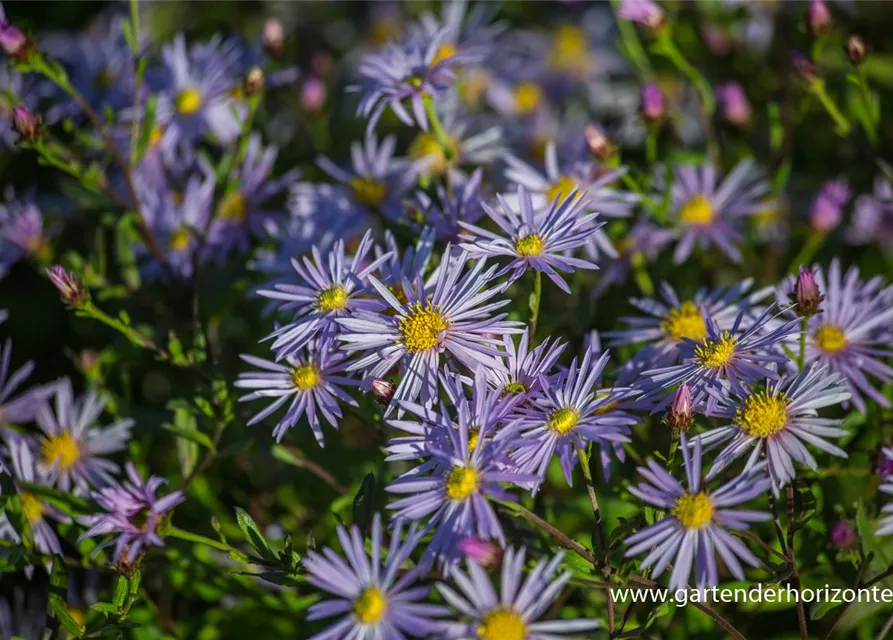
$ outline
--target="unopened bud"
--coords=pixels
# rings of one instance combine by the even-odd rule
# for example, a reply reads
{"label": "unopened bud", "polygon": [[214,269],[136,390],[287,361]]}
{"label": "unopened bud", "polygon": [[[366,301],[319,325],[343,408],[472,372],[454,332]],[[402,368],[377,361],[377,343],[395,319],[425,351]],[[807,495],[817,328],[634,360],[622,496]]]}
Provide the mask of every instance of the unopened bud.
{"label": "unopened bud", "polygon": [[458,548],[466,557],[482,567],[490,569],[494,568],[500,565],[503,557],[503,550],[495,543],[477,538],[469,537],[461,540],[458,544]]}
{"label": "unopened bud", "polygon": [[799,51],[794,51],[791,55],[792,64],[797,73],[805,80],[808,82],[814,82],[818,77],[818,71],[814,62],[806,55]]}
{"label": "unopened bud", "polygon": [[379,402],[383,404],[388,404],[391,400],[396,390],[396,386],[393,382],[379,378],[375,378],[371,384],[371,391]]}
{"label": "unopened bud", "polygon": [[596,157],[602,160],[606,160],[615,154],[615,147],[611,140],[599,126],[589,124],[584,127],[584,134],[590,152]]}
{"label": "unopened bud", "polygon": [[724,117],[729,123],[739,127],[744,127],[749,125],[752,119],[752,109],[742,86],[736,82],[731,82],[717,88],[717,92],[719,99],[722,104]]}
{"label": "unopened bud", "polygon": [[249,96],[258,95],[263,92],[265,84],[265,79],[263,70],[260,67],[256,66],[249,70],[245,77],[244,84],[245,94]]}
{"label": "unopened bud", "polygon": [[846,52],[850,62],[854,65],[860,65],[867,58],[867,47],[865,41],[860,37],[856,35],[853,35],[848,38],[846,46]]}
{"label": "unopened bud", "polygon": [[13,123],[16,130],[24,141],[33,142],[37,140],[41,134],[42,126],[41,118],[37,115],[32,113],[26,108],[22,106],[15,106],[12,110]]}
{"label": "unopened bud", "polygon": [[674,432],[679,433],[686,431],[691,424],[694,416],[694,412],[690,388],[687,384],[683,384],[676,389],[672,401],[667,413],[667,419],[670,427]]}
{"label": "unopened bud", "polygon": [[262,38],[263,47],[270,56],[277,57],[281,56],[284,51],[285,45],[285,35],[284,28],[281,22],[278,18],[273,17],[266,20],[263,27]]}
{"label": "unopened bud", "polygon": [[809,317],[813,315],[817,312],[819,305],[823,298],[818,286],[815,275],[813,272],[801,265],[794,287],[789,296],[795,307],[796,312],[803,317]]}
{"label": "unopened bud", "polygon": [[61,265],[55,265],[47,270],[48,277],[60,292],[62,301],[73,306],[78,306],[84,304],[88,299],[88,294],[82,285],[73,275],[68,273]]}
{"label": "unopened bud", "polygon": [[654,32],[658,31],[664,27],[666,23],[666,16],[661,7],[651,0],[623,0],[620,5],[618,10],[618,14],[621,19],[628,20],[639,24]]}
{"label": "unopened bud", "polygon": [[810,214],[810,222],[813,230],[818,233],[827,233],[839,225],[843,218],[843,209],[850,197],[850,192],[846,183],[839,180],[833,180],[825,183],[821,188],[814,199]]}
{"label": "unopened bud", "polygon": [[807,10],[807,26],[814,37],[820,37],[829,31],[832,25],[832,18],[828,7],[824,0],[811,0]]}
{"label": "unopened bud", "polygon": [[641,109],[644,120],[649,124],[658,122],[662,120],[665,114],[664,98],[660,88],[657,84],[648,82],[643,84],[641,92]]}
{"label": "unopened bud", "polygon": [[301,89],[300,96],[301,104],[304,109],[309,112],[316,112],[321,110],[325,105],[327,97],[327,89],[324,81],[317,77],[311,75],[304,83]]}
{"label": "unopened bud", "polygon": [[838,549],[844,549],[852,547],[856,539],[855,529],[846,521],[837,521],[831,526],[829,534],[830,541],[833,546]]}
{"label": "unopened bud", "polygon": [[28,56],[32,47],[32,43],[28,37],[20,30],[16,27],[8,23],[0,22],[0,47],[11,57],[15,59],[22,59]]}

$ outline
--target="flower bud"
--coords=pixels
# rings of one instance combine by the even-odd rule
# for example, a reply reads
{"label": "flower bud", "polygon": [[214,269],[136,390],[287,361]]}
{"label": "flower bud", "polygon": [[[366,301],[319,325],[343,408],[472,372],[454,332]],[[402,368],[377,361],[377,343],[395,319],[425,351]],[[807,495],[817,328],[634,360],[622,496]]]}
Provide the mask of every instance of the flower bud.
{"label": "flower bud", "polygon": [[591,124],[584,127],[584,134],[588,147],[593,156],[602,160],[606,160],[615,154],[615,147],[611,140],[600,127]]}
{"label": "flower bud", "polygon": [[371,384],[371,390],[378,401],[382,404],[388,404],[391,400],[396,390],[396,386],[393,382],[379,378],[375,378]]}
{"label": "flower bud", "polygon": [[253,96],[258,95],[263,92],[265,84],[265,79],[263,70],[260,67],[256,66],[249,70],[244,79],[244,84],[245,94],[248,96]]}
{"label": "flower bud", "polygon": [[11,58],[18,59],[23,59],[30,53],[32,46],[31,40],[21,31],[16,27],[10,24],[4,22],[0,22],[0,46]]}
{"label": "flower bud", "polygon": [[663,119],[665,112],[664,98],[660,88],[657,84],[648,82],[643,84],[641,92],[641,107],[642,115],[645,121],[650,124],[656,123]]}
{"label": "flower bud", "polygon": [[306,80],[301,88],[300,95],[301,106],[308,112],[319,112],[325,105],[327,97],[327,89],[324,81],[317,77],[312,76]]}
{"label": "flower bud", "polygon": [[832,25],[832,20],[829,8],[823,0],[811,0],[807,10],[807,26],[814,37],[820,37],[829,31]]}
{"label": "flower bud", "polygon": [[821,188],[814,199],[810,215],[810,221],[813,230],[818,233],[827,233],[839,225],[843,218],[843,209],[850,197],[850,192],[846,183],[839,180],[827,181]]}
{"label": "flower bud", "polygon": [[264,24],[262,34],[262,43],[264,48],[268,54],[274,57],[280,57],[284,51],[285,45],[285,35],[284,28],[279,18],[271,17]]}
{"label": "flower bud", "polygon": [[468,558],[484,568],[494,568],[500,565],[503,555],[503,550],[496,544],[492,542],[473,537],[469,537],[461,540],[458,544],[459,550]]}
{"label": "flower bud", "polygon": [[89,298],[88,293],[77,279],[73,275],[68,273],[61,265],[55,265],[47,270],[48,277],[60,292],[62,301],[69,305],[76,306],[83,305]]}
{"label": "flower bud", "polygon": [[42,128],[41,118],[37,115],[32,113],[26,108],[22,106],[15,106],[12,110],[12,116],[15,129],[24,141],[31,142],[36,141],[40,136]]}
{"label": "flower bud", "polygon": [[856,535],[852,525],[845,521],[840,520],[834,523],[831,527],[829,533],[830,542],[836,549],[844,549],[852,547],[856,539]]}
{"label": "flower bud", "polygon": [[639,24],[647,28],[653,32],[657,32],[665,26],[666,22],[666,16],[663,10],[656,3],[651,0],[623,0],[620,5],[618,10],[618,14],[621,19],[628,20]]}
{"label": "flower bud", "polygon": [[751,106],[746,96],[742,86],[736,82],[731,82],[717,88],[717,93],[720,101],[723,107],[723,117],[731,124],[740,127],[744,127],[749,125],[752,119],[752,111]]}
{"label": "flower bud", "polygon": [[867,47],[865,41],[857,35],[852,35],[847,39],[846,50],[847,55],[852,65],[860,65],[867,58]]}
{"label": "flower bud", "polygon": [[809,317],[815,314],[823,297],[819,289],[814,273],[801,265],[799,271],[794,287],[789,296],[795,307],[797,314],[803,317]]}
{"label": "flower bud", "polygon": [[814,62],[805,54],[799,51],[794,51],[791,55],[792,65],[799,75],[807,82],[815,82],[818,78],[818,71]]}
{"label": "flower bud", "polygon": [[684,432],[690,426],[694,416],[694,412],[690,388],[687,384],[683,384],[676,389],[672,402],[667,412],[667,419],[670,427],[674,432],[679,433]]}

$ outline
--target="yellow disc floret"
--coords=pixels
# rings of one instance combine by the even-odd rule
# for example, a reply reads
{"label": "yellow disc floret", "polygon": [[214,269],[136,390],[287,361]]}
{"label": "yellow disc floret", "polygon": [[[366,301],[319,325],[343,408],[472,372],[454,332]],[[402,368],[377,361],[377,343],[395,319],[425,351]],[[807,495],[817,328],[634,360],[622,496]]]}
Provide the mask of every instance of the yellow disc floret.
{"label": "yellow disc floret", "polygon": [[662,331],[668,336],[678,341],[684,337],[700,343],[708,334],[701,310],[691,301],[686,301],[678,308],[671,309],[666,315],[661,325]]}
{"label": "yellow disc floret", "polygon": [[525,640],[527,633],[526,626],[522,618],[516,613],[507,609],[495,609],[484,616],[482,623],[477,630],[479,640]]}
{"label": "yellow disc floret", "polygon": [[512,394],[525,393],[529,390],[523,383],[518,381],[514,381],[506,385],[504,389],[504,394]]}
{"label": "yellow disc floret", "polygon": [[350,185],[356,199],[363,204],[370,206],[377,206],[381,204],[385,198],[388,190],[384,184],[376,181],[369,177],[355,177],[350,181]]}
{"label": "yellow disc floret", "polygon": [[441,342],[443,332],[450,327],[450,323],[446,316],[438,305],[429,305],[428,303],[416,302],[408,307],[408,314],[399,321],[398,330],[401,344],[411,353],[416,353],[433,349]]}
{"label": "yellow disc floret", "polygon": [[436,64],[450,59],[456,54],[457,50],[454,44],[449,42],[445,42],[440,44],[431,62],[432,66]]}
{"label": "yellow disc floret", "polygon": [[550,202],[554,202],[557,199],[562,202],[580,187],[577,180],[569,176],[560,176],[547,190],[546,195]]}
{"label": "yellow disc floret", "polygon": [[222,219],[237,222],[243,222],[246,217],[247,210],[245,197],[240,191],[236,191],[224,197],[218,208],[218,214]]}
{"label": "yellow disc floret", "polygon": [[515,249],[518,256],[525,257],[536,257],[542,255],[544,248],[544,243],[538,234],[531,234],[525,237],[519,238],[516,242]]}
{"label": "yellow disc floret", "polygon": [[321,380],[319,369],[313,365],[308,364],[295,368],[292,372],[292,380],[295,386],[300,390],[305,391],[313,389],[317,387]]}
{"label": "yellow disc floret", "polygon": [[199,90],[194,87],[190,87],[183,90],[177,95],[176,102],[176,109],[180,114],[188,116],[195,114],[203,105],[203,99]]}
{"label": "yellow disc floret", "polygon": [[568,408],[562,408],[553,412],[549,418],[547,424],[549,428],[560,435],[563,435],[570,431],[577,424],[579,417],[577,413],[572,409]]}
{"label": "yellow disc floret", "polygon": [[479,481],[477,471],[469,467],[456,467],[450,474],[446,483],[446,491],[449,498],[453,500],[464,500],[477,490]]}
{"label": "yellow disc floret", "polygon": [[30,493],[26,492],[19,492],[19,499],[21,503],[24,514],[29,523],[35,523],[41,521],[43,517],[44,509],[42,502],[37,497]]}
{"label": "yellow disc floret", "polygon": [[584,31],[578,27],[566,25],[559,28],[556,33],[554,42],[550,57],[550,64],[556,68],[566,70],[582,70],[586,68],[589,62],[587,37]]}
{"label": "yellow disc floret", "polygon": [[703,195],[696,195],[688,201],[681,207],[679,215],[682,222],[690,225],[703,226],[710,224],[713,220],[714,214],[713,206],[708,198]]}
{"label": "yellow disc floret", "polygon": [[354,602],[354,612],[358,620],[363,623],[373,625],[379,622],[386,614],[388,605],[386,596],[381,590],[375,587],[368,587],[362,591],[360,595]]}
{"label": "yellow disc floret", "polygon": [[80,454],[79,448],[77,443],[72,437],[68,431],[63,431],[61,434],[44,439],[41,449],[43,460],[46,465],[51,466],[58,463],[58,470],[64,471],[71,467],[78,459]]}
{"label": "yellow disc floret", "polygon": [[543,101],[543,91],[536,82],[527,81],[519,84],[514,91],[514,100],[516,112],[521,115],[528,115],[537,109]]}
{"label": "yellow disc floret", "polygon": [[711,368],[719,368],[728,364],[732,359],[736,352],[736,340],[725,330],[719,339],[712,340],[708,339],[695,348],[695,357],[703,366]]}
{"label": "yellow disc floret", "polygon": [[787,399],[782,395],[772,395],[766,391],[761,391],[747,397],[742,406],[736,410],[736,420],[739,427],[746,434],[759,438],[766,438],[777,435],[786,427],[788,421],[787,406]]}
{"label": "yellow disc floret", "polygon": [[348,303],[348,296],[345,290],[339,285],[334,285],[319,292],[316,298],[315,305],[317,309],[323,312],[328,313],[345,309]]}
{"label": "yellow disc floret", "polygon": [[687,494],[677,499],[672,513],[685,528],[692,529],[699,529],[710,523],[712,519],[714,508],[713,504],[708,494],[704,492],[696,494]]}
{"label": "yellow disc floret", "polygon": [[815,335],[815,340],[820,349],[827,353],[836,353],[845,347],[847,342],[844,332],[839,328],[832,325],[825,324],[820,327]]}

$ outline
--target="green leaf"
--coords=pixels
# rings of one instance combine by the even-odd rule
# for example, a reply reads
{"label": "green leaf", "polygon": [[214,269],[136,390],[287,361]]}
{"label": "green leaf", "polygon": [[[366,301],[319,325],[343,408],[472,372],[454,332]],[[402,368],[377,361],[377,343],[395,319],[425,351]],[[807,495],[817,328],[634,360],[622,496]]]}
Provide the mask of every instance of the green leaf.
{"label": "green leaf", "polygon": [[238,525],[246,539],[262,558],[270,562],[276,562],[277,558],[270,547],[253,519],[247,512],[236,506],[235,511]]}
{"label": "green leaf", "polygon": [[191,441],[213,451],[214,449],[213,443],[208,435],[201,432],[196,429],[185,426],[168,423],[163,423],[161,427],[181,437]]}
{"label": "green leaf", "polygon": [[118,576],[115,586],[115,590],[112,602],[119,608],[123,607],[129,590],[127,578],[123,576]]}
{"label": "green leaf", "polygon": [[833,601],[821,601],[814,603],[810,610],[809,614],[810,620],[819,620],[830,611],[836,607],[840,606],[841,602],[831,600]]}
{"label": "green leaf", "polygon": [[360,488],[355,497],[353,503],[353,522],[365,533],[371,521],[373,512],[373,503],[375,487],[375,475],[369,472],[365,477]]}
{"label": "green leaf", "polygon": [[102,602],[98,602],[91,605],[90,609],[100,612],[104,614],[117,616],[120,612],[120,608],[112,603]]}
{"label": "green leaf", "polygon": [[85,630],[84,626],[77,623],[67,610],[67,605],[64,599],[56,593],[51,593],[49,597],[51,605],[56,616],[68,632],[78,638],[83,637]]}

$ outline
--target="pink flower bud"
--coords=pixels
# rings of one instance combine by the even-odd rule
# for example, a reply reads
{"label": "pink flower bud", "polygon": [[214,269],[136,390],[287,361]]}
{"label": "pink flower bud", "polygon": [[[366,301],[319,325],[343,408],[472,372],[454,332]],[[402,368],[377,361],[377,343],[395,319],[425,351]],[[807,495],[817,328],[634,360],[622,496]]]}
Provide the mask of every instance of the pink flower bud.
{"label": "pink flower bud", "polygon": [[371,390],[378,401],[382,404],[388,404],[392,398],[396,390],[396,386],[393,382],[379,378],[375,378],[371,384]]}
{"label": "pink flower bud", "polygon": [[16,27],[10,24],[0,22],[0,47],[11,57],[15,59],[20,59],[24,58],[30,53],[32,46],[30,39]]}
{"label": "pink flower bud", "polygon": [[724,118],[730,123],[736,126],[743,127],[749,125],[752,119],[752,110],[743,88],[738,82],[731,82],[717,88],[717,94],[722,105]]}
{"label": "pink flower bud", "polygon": [[657,84],[648,82],[643,85],[641,91],[641,108],[643,117],[647,123],[656,123],[663,119],[665,112],[664,98],[660,88]]}
{"label": "pink flower bud", "polygon": [[671,405],[667,413],[667,417],[669,425],[674,432],[684,432],[690,425],[694,416],[694,412],[690,388],[687,384],[683,384],[676,389]]}
{"label": "pink flower bud", "polygon": [[42,127],[41,118],[22,106],[16,106],[12,108],[13,123],[15,128],[23,140],[30,142],[37,140],[40,135]]}
{"label": "pink flower bud", "polygon": [[497,545],[491,541],[487,541],[472,537],[468,537],[461,540],[458,544],[458,548],[466,557],[485,568],[493,568],[498,566],[501,562],[503,554],[503,550]]}
{"label": "pink flower bud", "polygon": [[615,153],[615,148],[613,143],[600,127],[589,124],[584,129],[584,135],[586,139],[589,150],[594,156],[602,160],[610,158]]}
{"label": "pink flower bud", "polygon": [[810,214],[810,220],[813,230],[818,233],[827,233],[839,225],[843,218],[843,209],[850,197],[850,192],[846,182],[836,180],[825,183],[815,197]]}
{"label": "pink flower bud", "polygon": [[324,81],[317,77],[311,75],[304,83],[301,89],[300,96],[302,107],[309,112],[316,112],[321,110],[325,105],[327,97],[327,89]]}
{"label": "pink flower bud", "polygon": [[856,539],[856,535],[852,525],[845,521],[836,521],[831,527],[829,534],[831,544],[838,549],[843,549],[852,547]]}
{"label": "pink flower bud", "polygon": [[856,35],[852,35],[847,39],[846,50],[847,55],[852,65],[860,65],[867,57],[867,47],[865,41],[860,37]]}
{"label": "pink flower bud", "polygon": [[654,32],[659,31],[666,23],[666,16],[663,10],[654,2],[650,0],[623,0],[619,6],[618,14],[621,19],[628,20],[639,24]]}
{"label": "pink flower bud", "polygon": [[55,265],[47,270],[48,277],[60,292],[62,301],[73,306],[83,305],[88,299],[88,294],[81,284],[73,275],[68,273],[61,265]]}
{"label": "pink flower bud", "polygon": [[799,271],[794,287],[789,296],[793,303],[798,314],[804,317],[808,317],[814,315],[818,309],[819,305],[823,298],[819,289],[814,273],[801,265]]}
{"label": "pink flower bud", "polygon": [[807,24],[810,31],[814,37],[818,37],[828,32],[832,25],[832,18],[828,7],[824,0],[811,0],[807,10]]}
{"label": "pink flower bud", "polygon": [[285,46],[285,35],[284,28],[281,22],[278,18],[273,17],[266,20],[263,27],[262,36],[262,43],[264,48],[268,54],[274,57],[279,57],[283,53]]}

